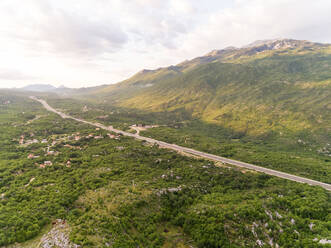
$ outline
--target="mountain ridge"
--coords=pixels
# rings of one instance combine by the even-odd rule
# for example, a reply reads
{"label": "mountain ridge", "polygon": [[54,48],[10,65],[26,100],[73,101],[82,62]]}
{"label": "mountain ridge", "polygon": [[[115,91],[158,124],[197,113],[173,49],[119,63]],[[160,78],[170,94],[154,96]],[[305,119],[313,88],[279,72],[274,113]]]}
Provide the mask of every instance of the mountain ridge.
{"label": "mountain ridge", "polygon": [[328,140],[324,133],[330,133],[331,119],[331,45],[290,39],[259,41],[247,48],[228,48],[214,51],[210,54],[177,64],[153,70],[142,70],[126,80],[115,84],[69,91],[66,96],[77,97],[120,107],[155,112],[165,112],[182,110],[194,117],[209,123],[220,125],[226,128],[251,135],[265,135],[271,132],[280,133],[288,132],[303,133],[311,131],[320,133],[318,140]]}
{"label": "mountain ridge", "polygon": [[42,92],[61,90],[72,90],[72,93],[82,91],[81,93],[95,93],[108,87],[113,88],[113,86],[125,82],[132,81],[133,78],[145,76],[149,74],[162,73],[167,71],[171,71],[179,73],[196,65],[205,64],[215,62],[232,62],[236,63],[238,59],[255,55],[269,51],[275,52],[288,49],[303,49],[317,51],[331,46],[330,44],[324,43],[313,42],[305,40],[298,40],[285,38],[282,39],[257,40],[247,45],[240,47],[229,46],[222,49],[215,49],[202,56],[197,57],[190,60],[186,60],[175,65],[171,65],[166,67],[160,67],[156,69],[143,69],[139,71],[132,76],[125,80],[114,84],[107,84],[91,87],[87,87],[75,89],[66,87],[63,85],[56,87],[50,84],[33,84],[18,88],[24,90]]}
{"label": "mountain ridge", "polygon": [[331,123],[331,93],[331,45],[311,42],[286,39],[286,40],[269,41],[265,44],[260,44],[251,48],[231,48],[220,50],[211,55],[202,56],[176,65],[152,70],[146,70],[136,74],[132,77],[117,84],[105,86],[89,92],[85,96],[93,101],[101,101],[111,105],[133,109],[156,112],[184,110],[195,118],[240,132],[252,135],[265,135],[271,132],[280,133],[288,132],[303,133],[313,130],[319,133],[320,140],[328,140],[323,133],[331,131],[328,127]]}
{"label": "mountain ridge", "polygon": [[278,50],[292,48],[311,48],[317,46],[320,48],[331,45],[324,43],[311,42],[306,40],[284,39],[271,39],[269,40],[258,40],[251,43],[247,45],[241,47],[237,47],[231,46],[221,49],[215,49],[202,56],[197,57],[190,60],[186,60],[176,65],[172,65],[167,67],[162,67],[155,69],[144,69],[139,72],[147,73],[161,70],[167,68],[179,67],[184,66],[188,63],[195,61],[206,62],[211,62],[215,61],[215,58],[219,58],[232,53],[244,50],[251,55],[261,52],[271,50]]}

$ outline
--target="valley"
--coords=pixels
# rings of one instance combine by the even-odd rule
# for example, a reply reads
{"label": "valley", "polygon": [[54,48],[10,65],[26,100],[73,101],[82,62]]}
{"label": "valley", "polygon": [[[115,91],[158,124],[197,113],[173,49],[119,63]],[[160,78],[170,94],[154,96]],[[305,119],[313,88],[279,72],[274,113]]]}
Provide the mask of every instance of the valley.
{"label": "valley", "polygon": [[330,80],[331,64],[330,45],[297,40],[285,39],[250,45],[246,47],[217,50],[203,56],[176,65],[154,70],[143,70],[125,81],[112,85],[74,90],[68,95],[67,89],[63,93],[40,95],[55,108],[72,116],[86,120],[99,122],[105,125],[111,125],[123,131],[129,131],[131,126],[136,124],[155,125],[160,126],[140,132],[143,136],[232,159],[237,160],[315,180],[330,184],[331,172],[330,168],[331,162],[331,128],[331,90]]}
{"label": "valley", "polygon": [[[66,225],[63,229],[71,243],[79,247],[131,247],[136,245],[158,247],[216,247],[220,246],[237,247],[252,247],[259,245],[286,247],[298,247],[302,246],[319,247],[323,241],[328,239],[328,212],[330,201],[330,193],[320,187],[315,187],[225,165],[221,167],[210,161],[183,156],[175,152],[121,135],[117,137],[113,132],[65,118],[46,111],[41,104],[23,95],[7,94],[0,97],[10,104],[1,105],[1,147],[6,149],[0,151],[0,176],[1,180],[0,221],[1,230],[0,245],[7,247],[43,247],[46,241],[51,244],[53,235],[61,235],[58,227],[49,227],[56,220],[65,220]],[[19,142],[24,135],[24,144],[30,139],[36,139],[35,143],[22,146]],[[37,116],[42,116],[31,122]],[[49,154],[47,150],[55,152]]]}
{"label": "valley", "polygon": [[0,247],[13,248],[85,247],[124,248],[129,247],[192,248],[283,247],[287,248],[312,247],[321,248],[330,246],[331,172],[331,45],[291,39],[260,41],[241,48],[232,47],[213,51],[205,55],[174,65],[153,70],[143,70],[128,79],[116,84],[77,89],[36,84],[19,89],[0,89]]}
{"label": "valley", "polygon": [[73,0],[0,0],[0,248],[331,248],[331,0],[269,0],[128,0]]}
{"label": "valley", "polygon": [[123,135],[136,138],[136,139],[145,141],[153,145],[157,145],[161,147],[171,149],[180,152],[184,152],[190,154],[196,155],[196,156],[220,162],[257,171],[282,178],[283,178],[297,182],[320,186],[330,191],[331,191],[331,185],[308,179],[292,175],[285,173],[264,168],[258,166],[229,159],[198,151],[184,147],[179,146],[175,144],[171,144],[142,136],[138,134],[134,134],[115,129],[111,127],[107,127],[99,123],[94,123],[73,117],[67,115],[54,109],[45,101],[34,97],[29,97],[32,99],[41,103],[47,110],[55,113],[59,115],[63,118],[68,118],[80,122],[101,128],[105,130],[117,133]]}

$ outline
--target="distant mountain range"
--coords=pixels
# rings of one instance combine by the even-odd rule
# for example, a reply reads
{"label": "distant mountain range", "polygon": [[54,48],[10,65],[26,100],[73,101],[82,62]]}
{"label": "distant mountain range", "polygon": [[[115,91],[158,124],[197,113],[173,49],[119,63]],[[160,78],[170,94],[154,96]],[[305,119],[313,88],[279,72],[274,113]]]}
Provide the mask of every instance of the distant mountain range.
{"label": "distant mountain range", "polygon": [[25,91],[42,92],[53,92],[59,89],[61,89],[65,87],[60,87],[58,88],[50,84],[30,84],[32,85],[28,85],[21,88],[20,89]]}
{"label": "distant mountain range", "polygon": [[[177,65],[153,70],[144,69],[129,79],[118,84],[106,85],[76,89],[76,90],[63,86],[56,87],[50,84],[33,84],[20,88],[21,90],[40,92],[51,92],[71,89],[73,93],[92,93],[97,90],[101,90],[111,88],[130,81],[139,81],[143,75],[149,74],[150,77],[153,74],[163,74],[164,71],[182,72],[191,67],[198,65],[215,62],[235,62],[235,59],[248,59],[249,56],[253,56],[264,52],[277,51],[271,55],[277,55],[278,52],[283,53],[287,50],[299,50],[312,51],[330,47],[329,44],[316,43],[305,41],[290,39],[273,39],[271,40],[259,40],[240,48],[233,47],[229,47],[219,50],[213,50],[207,54],[189,61],[185,61]],[[152,85],[147,85],[148,87]],[[145,80],[141,80],[141,82]]]}
{"label": "distant mountain range", "polygon": [[104,85],[92,87],[74,88],[70,88],[63,85],[56,87],[50,84],[32,84],[20,88],[16,88],[16,90],[27,92],[42,93],[55,93],[61,96],[70,96],[88,94],[95,91],[95,90],[106,87]]}

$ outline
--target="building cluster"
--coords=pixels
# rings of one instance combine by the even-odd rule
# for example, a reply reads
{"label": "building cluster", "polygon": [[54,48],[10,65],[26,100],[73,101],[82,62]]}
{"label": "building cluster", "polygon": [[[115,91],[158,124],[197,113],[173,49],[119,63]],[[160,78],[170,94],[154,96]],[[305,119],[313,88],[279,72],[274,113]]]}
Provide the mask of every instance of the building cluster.
{"label": "building cluster", "polygon": [[[82,139],[103,139],[106,137],[104,136],[100,134],[95,134],[91,133],[86,136],[82,136],[79,132],[73,134],[55,138],[54,136],[47,139],[45,138],[40,140],[36,139],[31,139],[25,140],[25,135],[21,135],[19,139],[19,144],[26,146],[37,143],[44,144],[48,145],[43,149],[45,153],[44,156],[57,156],[60,152],[54,150],[53,147],[58,144],[62,144],[62,146],[73,150],[73,149],[77,150],[83,150],[80,146],[68,144],[67,141],[78,141]],[[45,168],[48,166],[52,166],[54,162],[47,160],[42,163],[34,163],[41,168]],[[121,135],[109,133],[107,133],[107,137],[111,139],[119,140]],[[31,153],[26,157],[29,159],[36,159],[41,157],[32,153]],[[69,160],[65,163],[66,167],[71,167],[71,161]],[[35,135],[31,132],[30,138]]]}
{"label": "building cluster", "polygon": [[25,136],[23,135],[21,135],[19,139],[19,143],[20,145],[24,145],[26,146],[34,144],[39,143],[39,140],[37,139],[31,139],[25,140]]}

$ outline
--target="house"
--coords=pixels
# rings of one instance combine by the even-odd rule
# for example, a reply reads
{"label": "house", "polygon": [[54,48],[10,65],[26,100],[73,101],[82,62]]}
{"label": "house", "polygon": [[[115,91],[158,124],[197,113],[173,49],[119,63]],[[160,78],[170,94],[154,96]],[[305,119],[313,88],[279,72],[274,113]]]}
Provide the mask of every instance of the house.
{"label": "house", "polygon": [[44,165],[47,166],[52,166],[52,162],[50,161],[44,161]]}
{"label": "house", "polygon": [[30,159],[38,158],[41,156],[36,156],[33,154],[29,154],[27,158]]}
{"label": "house", "polygon": [[89,110],[87,106],[85,105],[82,109],[83,112],[87,112]]}
{"label": "house", "polygon": [[27,145],[31,145],[31,144],[35,143],[34,140],[27,140],[25,144]]}
{"label": "house", "polygon": [[27,158],[29,159],[33,159],[35,156],[33,154],[29,154]]}
{"label": "house", "polygon": [[34,143],[38,143],[40,142],[36,139],[32,139],[34,140],[27,140],[26,143],[27,145],[36,144]]}
{"label": "house", "polygon": [[75,149],[75,147],[69,144],[66,144],[63,146],[71,149]]}
{"label": "house", "polygon": [[23,145],[24,143],[24,135],[23,135],[20,137],[19,144]]}
{"label": "house", "polygon": [[44,139],[40,142],[43,143],[48,143],[47,139]]}
{"label": "house", "polygon": [[117,137],[115,135],[108,133],[107,136],[112,139],[115,139]]}
{"label": "house", "polygon": [[77,135],[77,137],[76,135],[74,139],[76,140],[74,141],[78,141],[82,138],[81,137]]}
{"label": "house", "polygon": [[112,139],[119,140],[120,139],[120,135],[116,135],[108,133],[107,136]]}
{"label": "house", "polygon": [[101,136],[94,136],[94,139],[103,139],[104,137],[100,135]]}
{"label": "house", "polygon": [[66,163],[66,167],[71,167],[71,161],[68,160]]}
{"label": "house", "polygon": [[[65,144],[64,147],[67,147],[71,149],[77,149],[81,150],[83,149],[79,146],[72,146],[68,144]],[[58,152],[57,153],[58,155]]]}

